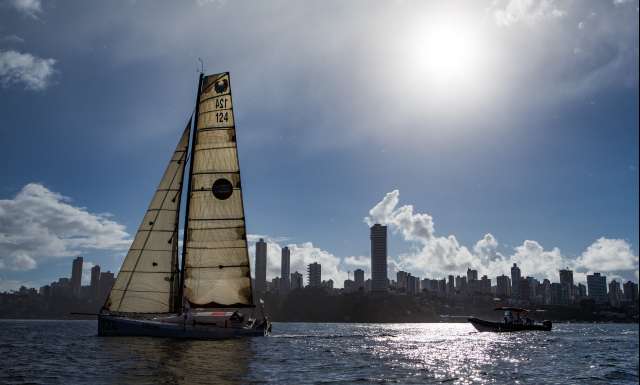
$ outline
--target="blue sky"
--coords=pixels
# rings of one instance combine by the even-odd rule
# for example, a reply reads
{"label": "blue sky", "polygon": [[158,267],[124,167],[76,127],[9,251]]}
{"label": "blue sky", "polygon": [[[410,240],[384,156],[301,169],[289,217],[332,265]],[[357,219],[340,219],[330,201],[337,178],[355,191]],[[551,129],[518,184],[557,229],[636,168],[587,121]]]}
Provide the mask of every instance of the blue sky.
{"label": "blue sky", "polygon": [[[493,277],[516,259],[538,278],[557,278],[557,267],[571,266],[579,279],[595,269],[623,279],[638,280],[638,1],[557,2],[553,1],[453,2],[295,2],[158,1],[78,2],[5,0],[0,3],[0,136],[3,146],[0,194],[0,290],[26,284],[39,285],[69,274],[74,254],[116,272],[136,228],[194,103],[199,56],[204,60],[207,72],[231,72],[248,231],[271,239],[270,255],[278,254],[280,246],[295,244],[292,271],[318,259],[323,265],[323,273],[341,283],[349,270],[367,266],[369,251],[367,216],[390,225],[390,272],[403,268],[423,277],[438,277],[446,272],[461,273],[470,265]],[[269,276],[278,275],[279,255],[269,261]],[[388,208],[386,215],[369,213],[379,203]],[[412,205],[408,221],[401,221],[404,205]]]}

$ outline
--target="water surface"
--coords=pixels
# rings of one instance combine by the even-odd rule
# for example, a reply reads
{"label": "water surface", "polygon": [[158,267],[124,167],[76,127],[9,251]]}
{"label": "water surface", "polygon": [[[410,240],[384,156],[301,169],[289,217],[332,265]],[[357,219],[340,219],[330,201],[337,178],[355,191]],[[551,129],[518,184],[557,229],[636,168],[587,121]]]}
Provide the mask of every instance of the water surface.
{"label": "water surface", "polygon": [[604,324],[555,324],[553,332],[527,332],[511,334],[478,333],[468,324],[341,324],[275,323],[272,337],[224,341],[187,341],[151,338],[111,337],[96,337],[96,321],[0,321],[0,383],[17,384],[322,384],[638,384],[638,325]]}

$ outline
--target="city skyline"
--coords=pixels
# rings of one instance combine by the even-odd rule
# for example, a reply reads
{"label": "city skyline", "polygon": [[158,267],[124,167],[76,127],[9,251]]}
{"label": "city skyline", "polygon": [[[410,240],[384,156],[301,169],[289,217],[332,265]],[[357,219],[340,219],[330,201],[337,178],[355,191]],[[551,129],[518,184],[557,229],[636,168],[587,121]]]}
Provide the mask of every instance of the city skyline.
{"label": "city skyline", "polygon": [[[0,7],[0,108],[2,140],[10,144],[2,154],[3,185],[0,191],[0,290],[41,285],[64,273],[74,256],[116,272],[149,201],[176,136],[187,122],[201,58],[206,71],[232,73],[248,237],[278,242],[277,256],[283,246],[291,247],[291,266],[294,272],[319,257],[325,275],[340,284],[349,272],[365,265],[370,249],[363,217],[388,226],[389,276],[402,269],[422,276],[476,268],[494,276],[514,262],[540,276],[553,277],[557,269],[570,267],[579,281],[591,270],[638,281],[638,35],[637,2],[623,1],[550,3],[529,1],[522,8],[502,2],[387,2],[365,6],[361,3],[282,3],[290,16],[282,24],[273,24],[274,8],[267,4],[254,5],[249,13],[240,3],[192,0],[182,4],[131,2],[120,8],[105,2],[61,3],[8,1]],[[222,29],[234,35],[233,44],[210,40]],[[267,277],[278,275],[277,263],[268,263]],[[378,28],[383,15],[393,35]],[[185,20],[183,28],[156,28]],[[266,44],[266,36],[281,36]]]}

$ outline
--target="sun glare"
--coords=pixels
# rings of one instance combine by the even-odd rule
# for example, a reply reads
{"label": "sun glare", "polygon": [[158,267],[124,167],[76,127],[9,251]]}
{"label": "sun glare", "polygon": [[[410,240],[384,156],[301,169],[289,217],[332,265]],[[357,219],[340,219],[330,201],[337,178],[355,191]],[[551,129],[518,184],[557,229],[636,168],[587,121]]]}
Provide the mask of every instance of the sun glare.
{"label": "sun glare", "polygon": [[413,51],[414,53],[416,70],[426,76],[432,84],[446,85],[450,86],[461,85],[472,81],[474,76],[480,75],[477,70],[480,65],[480,53],[477,39],[469,28],[459,24],[440,23],[429,26],[415,36]]}

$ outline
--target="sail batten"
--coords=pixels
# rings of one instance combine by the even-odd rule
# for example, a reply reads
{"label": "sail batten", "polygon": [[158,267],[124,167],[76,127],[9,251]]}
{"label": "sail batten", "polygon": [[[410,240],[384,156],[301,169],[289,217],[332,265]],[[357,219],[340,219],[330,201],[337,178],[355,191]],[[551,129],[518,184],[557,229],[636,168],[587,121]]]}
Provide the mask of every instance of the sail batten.
{"label": "sail batten", "polygon": [[174,311],[179,272],[177,260],[178,238],[178,214],[180,206],[180,198],[184,175],[191,123],[189,121],[168,164],[135,236],[104,307],[107,311],[123,313],[162,313]]}
{"label": "sail batten", "polygon": [[249,261],[246,237],[246,231],[235,130],[235,122],[228,72],[204,77],[199,92],[189,180],[190,186],[184,249],[184,296],[192,307],[204,307],[253,306]]}

